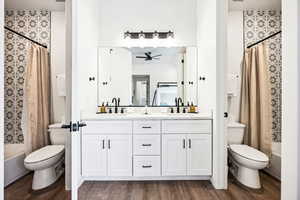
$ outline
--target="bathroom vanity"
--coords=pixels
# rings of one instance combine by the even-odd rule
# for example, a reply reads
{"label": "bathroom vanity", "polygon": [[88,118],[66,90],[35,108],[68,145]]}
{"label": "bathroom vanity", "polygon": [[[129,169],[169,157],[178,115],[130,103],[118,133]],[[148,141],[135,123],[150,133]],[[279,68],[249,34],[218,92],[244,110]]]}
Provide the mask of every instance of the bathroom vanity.
{"label": "bathroom vanity", "polygon": [[83,116],[83,120],[88,125],[82,129],[82,175],[85,180],[194,180],[209,179],[212,174],[212,119],[210,115],[200,114],[177,114],[160,113],[147,115],[141,114],[109,114],[99,115],[95,114]]}
{"label": "bathroom vanity", "polygon": [[[82,175],[84,180],[192,180],[209,179],[212,175],[212,113],[206,114],[192,114],[187,112],[196,112],[189,108],[196,106],[200,102],[198,98],[198,77],[197,47],[148,48],[100,47],[98,51],[98,67],[96,71],[97,79],[97,97],[98,111],[102,114],[89,114],[96,111],[94,109],[81,116],[81,120],[88,125],[81,130]],[[96,82],[94,77],[89,77],[90,83]],[[206,81],[204,77],[200,77],[201,83]],[[200,104],[202,112],[204,107]]]}

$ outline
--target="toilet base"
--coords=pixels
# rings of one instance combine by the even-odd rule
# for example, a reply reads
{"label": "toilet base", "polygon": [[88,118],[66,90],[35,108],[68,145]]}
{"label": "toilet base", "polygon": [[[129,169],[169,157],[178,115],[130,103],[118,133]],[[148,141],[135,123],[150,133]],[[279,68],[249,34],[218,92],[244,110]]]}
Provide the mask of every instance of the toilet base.
{"label": "toilet base", "polygon": [[255,189],[260,189],[261,187],[259,172],[259,170],[252,169],[242,166],[231,158],[230,161],[231,166],[230,167],[230,171],[237,180],[242,184],[250,188]]}
{"label": "toilet base", "polygon": [[64,159],[63,157],[60,161],[53,166],[50,167],[42,170],[38,170],[34,171],[34,173],[32,185],[32,189],[35,190],[40,190],[45,188],[56,182],[61,176],[64,172],[64,166],[63,168]]}

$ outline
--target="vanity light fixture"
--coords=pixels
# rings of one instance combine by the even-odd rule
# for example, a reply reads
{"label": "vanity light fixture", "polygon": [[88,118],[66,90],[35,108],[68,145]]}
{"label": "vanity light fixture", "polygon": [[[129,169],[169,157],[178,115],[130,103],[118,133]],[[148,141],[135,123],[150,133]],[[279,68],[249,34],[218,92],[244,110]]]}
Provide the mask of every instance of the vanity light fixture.
{"label": "vanity light fixture", "polygon": [[161,39],[174,38],[174,32],[170,31],[166,32],[160,32],[156,31],[152,32],[146,32],[142,31],[138,32],[132,32],[126,31],[124,34],[124,39],[130,38],[131,39],[152,39],[156,38]]}

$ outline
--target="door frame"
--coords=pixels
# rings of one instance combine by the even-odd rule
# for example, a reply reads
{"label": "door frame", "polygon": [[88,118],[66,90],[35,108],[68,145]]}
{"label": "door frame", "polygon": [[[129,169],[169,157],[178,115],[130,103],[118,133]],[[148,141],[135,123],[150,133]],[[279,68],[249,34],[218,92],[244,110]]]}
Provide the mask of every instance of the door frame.
{"label": "door frame", "polygon": [[1,85],[0,92],[0,199],[4,199],[4,12],[4,0],[0,0],[0,13],[3,13],[0,17],[0,61],[2,61],[0,64],[0,87]]}
{"label": "door frame", "polygon": [[[227,189],[228,185],[228,175],[227,152],[227,118],[224,117],[225,112],[227,112],[227,95],[226,97],[227,89],[227,34],[228,10],[229,0],[219,1],[217,0],[216,3],[217,4],[216,9],[216,69],[216,111],[214,117],[214,125],[216,133],[213,136],[213,146],[214,148],[213,157],[217,154],[217,158],[213,158],[213,165],[218,165],[212,168],[216,170],[211,180],[213,184],[216,189]],[[214,138],[217,132],[218,138]]]}
{"label": "door frame", "polygon": [[281,188],[281,200],[293,200],[300,199],[300,193],[299,189],[300,185],[300,134],[300,124],[299,126],[300,110],[300,60],[299,56],[300,52],[300,4],[299,0],[290,0],[286,1],[282,0],[282,19],[283,23],[282,30],[283,28],[282,39],[282,147]]}
{"label": "door frame", "polygon": [[135,94],[136,85],[138,81],[146,81],[147,83],[146,99],[147,97],[146,104],[147,106],[151,106],[150,93],[150,75],[134,75],[133,73],[132,78],[132,95],[133,93],[132,100],[132,105],[133,103],[133,98]]}

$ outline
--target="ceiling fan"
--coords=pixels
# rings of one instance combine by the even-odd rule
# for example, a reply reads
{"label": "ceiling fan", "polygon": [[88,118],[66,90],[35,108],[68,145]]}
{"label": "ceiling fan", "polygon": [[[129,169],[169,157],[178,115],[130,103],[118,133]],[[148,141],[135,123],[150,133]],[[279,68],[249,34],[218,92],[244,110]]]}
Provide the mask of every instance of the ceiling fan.
{"label": "ceiling fan", "polygon": [[163,56],[161,54],[153,56],[151,54],[153,53],[149,52],[145,52],[145,54],[144,52],[145,56],[136,56],[136,58],[146,59],[145,60],[145,61],[158,60],[159,60],[159,57]]}

